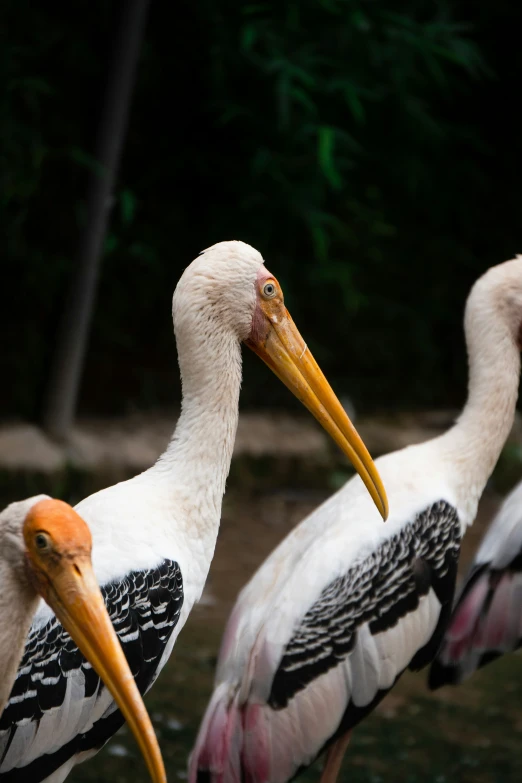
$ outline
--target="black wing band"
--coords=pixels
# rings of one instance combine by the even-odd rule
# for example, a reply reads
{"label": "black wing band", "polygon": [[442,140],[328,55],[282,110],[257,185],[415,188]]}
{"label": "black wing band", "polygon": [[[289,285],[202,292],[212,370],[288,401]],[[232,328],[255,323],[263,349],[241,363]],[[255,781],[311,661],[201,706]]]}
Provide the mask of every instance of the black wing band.
{"label": "black wing band", "polygon": [[396,625],[400,619],[417,608],[420,600],[432,587],[443,607],[445,619],[441,617],[432,638],[425,647],[419,650],[410,664],[411,668],[420,668],[428,663],[435,653],[450,612],[454,593],[457,564],[460,546],[460,526],[456,509],[446,502],[440,501],[416,516],[412,522],[380,546],[376,551],[324,588],[319,598],[302,619],[287,647],[274,677],[268,703],[275,709],[283,709],[291,698],[319,676],[334,667],[352,651],[357,641],[357,629],[367,623],[372,634],[378,634]]}

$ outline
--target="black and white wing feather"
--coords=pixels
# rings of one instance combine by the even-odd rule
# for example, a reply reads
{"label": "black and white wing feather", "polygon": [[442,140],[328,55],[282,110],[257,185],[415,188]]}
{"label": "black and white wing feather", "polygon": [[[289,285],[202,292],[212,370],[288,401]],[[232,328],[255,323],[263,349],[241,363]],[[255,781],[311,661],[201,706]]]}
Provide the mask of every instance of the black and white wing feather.
{"label": "black and white wing feather", "polygon": [[[124,720],[103,683],[54,616],[45,625],[31,629],[10,699],[0,719],[0,782],[5,783],[36,783],[44,779],[78,753],[100,748],[123,725]],[[183,601],[183,585],[181,572],[176,562],[165,560],[155,569],[132,572],[120,581],[109,583],[101,588],[108,611],[139,689],[143,695],[153,683],[165,648],[178,621]]]}
{"label": "black and white wing feather", "polygon": [[[462,527],[455,508],[443,500],[428,507],[386,538],[323,588],[314,602],[294,624],[290,639],[280,644],[287,619],[282,615],[284,598],[300,601],[295,573],[290,587],[283,586],[267,621],[258,631],[247,658],[238,667],[236,651],[241,645],[233,614],[227,628],[220,657],[220,678],[204,718],[191,760],[190,782],[211,779],[210,771],[220,779],[285,782],[311,763],[324,748],[363,719],[385,695],[406,668],[420,669],[433,659],[450,616],[453,601]],[[321,571],[319,562],[305,561],[314,575]],[[242,671],[241,681],[232,685],[236,670]],[[297,573],[306,579],[305,564]]]}
{"label": "black and white wing feather", "polygon": [[[460,544],[460,526],[455,509],[442,501],[421,514],[398,534],[381,544],[378,550],[327,586],[316,603],[308,610],[286,647],[279,666],[275,673],[268,702],[275,710],[285,707],[293,696],[319,677],[349,658],[359,641],[358,635],[364,627],[374,639],[398,627],[401,621],[418,610],[421,600],[431,594],[440,607],[435,628],[425,629],[409,656],[408,665],[413,669],[419,669],[427,665],[436,653],[448,617],[453,597]],[[377,692],[367,694],[375,699]],[[403,670],[396,669],[395,677]]]}

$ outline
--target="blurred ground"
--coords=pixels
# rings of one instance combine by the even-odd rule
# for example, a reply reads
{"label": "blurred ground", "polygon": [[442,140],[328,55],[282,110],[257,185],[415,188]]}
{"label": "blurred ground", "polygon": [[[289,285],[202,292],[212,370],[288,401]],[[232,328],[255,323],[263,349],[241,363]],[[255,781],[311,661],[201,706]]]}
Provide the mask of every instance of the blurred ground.
{"label": "blurred ground", "polygon": [[[175,651],[146,700],[159,736],[170,781],[185,779],[187,758],[212,687],[213,672],[221,634],[237,592],[283,536],[349,475],[345,465],[325,451],[320,459],[313,447],[296,458],[297,438],[291,447],[290,423],[269,417],[258,425],[258,435],[264,427],[270,441],[283,435],[286,444],[277,457],[264,454],[255,458],[247,448],[234,459],[216,552],[202,602],[194,610],[175,647]],[[406,674],[375,712],[356,729],[343,769],[340,783],[514,783],[520,781],[522,770],[522,659],[514,654],[492,664],[458,689],[447,688],[433,694],[425,688],[426,673]],[[81,783],[136,783],[147,780],[146,771],[129,733],[124,728],[95,759],[76,768],[69,780]],[[501,495],[522,473],[508,448],[481,503],[478,519],[464,541],[461,568],[466,566],[484,530],[501,501]],[[402,425],[356,422],[365,438],[373,427],[386,434],[390,448],[409,442],[409,438],[447,426],[449,414],[431,415],[422,419],[414,416],[402,420]],[[0,500],[7,501],[15,492],[41,491],[42,474],[34,474],[31,479],[3,471],[0,487]],[[74,502],[82,497],[87,485],[85,477],[64,473],[53,491]],[[318,764],[299,779],[317,782],[320,769]],[[90,489],[98,488],[102,478],[98,476]],[[321,433],[315,428],[314,438],[322,439]],[[392,437],[394,427],[400,438]]]}
{"label": "blurred ground", "polygon": [[[68,445],[64,446],[50,440],[36,425],[23,422],[0,422],[0,470],[41,472],[51,474],[70,466],[77,470],[93,471],[106,470],[136,471],[145,469],[153,463],[166,447],[177,421],[177,411],[156,412],[137,412],[117,418],[81,418],[74,428]],[[323,460],[331,451],[331,443],[324,431],[306,414],[296,415],[282,411],[259,411],[240,413],[234,457],[294,457]],[[438,435],[452,425],[458,414],[456,410],[432,410],[372,416],[355,417],[350,401],[346,400],[344,404],[372,455],[377,456]],[[522,446],[522,418],[518,414],[508,443]]]}

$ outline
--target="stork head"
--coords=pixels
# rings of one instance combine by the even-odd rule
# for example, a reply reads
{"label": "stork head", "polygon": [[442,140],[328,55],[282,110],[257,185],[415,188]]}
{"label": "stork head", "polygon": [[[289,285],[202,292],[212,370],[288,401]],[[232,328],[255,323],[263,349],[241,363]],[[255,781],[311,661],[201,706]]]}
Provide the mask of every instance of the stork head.
{"label": "stork head", "polygon": [[[109,689],[133,731],[147,763],[152,779],[157,783],[166,781],[162,758],[150,720],[109,617],[91,565],[91,535],[88,526],[67,503],[41,495],[6,507],[0,516],[0,530],[3,534],[3,556],[13,562],[20,575],[20,589],[31,589],[41,595],[54,611],[59,621]],[[21,592],[19,600],[26,600]]]}
{"label": "stork head", "polygon": [[75,573],[79,573],[86,563],[90,569],[92,540],[89,528],[83,520],[66,502],[44,497],[36,498],[27,512],[23,527],[23,533],[28,569],[34,584],[41,596],[48,602],[53,592],[53,584],[58,574],[73,569]]}
{"label": "stork head", "polygon": [[177,285],[173,300],[173,318],[180,356],[184,353],[183,375],[190,373],[198,348],[198,341],[211,341],[214,346],[220,341],[225,350],[229,340],[243,342],[259,356],[315,417],[349,458],[364,482],[381,515],[386,519],[388,510],[386,494],[379,475],[367,450],[305,343],[284,304],[283,292],[276,278],[267,270],[260,252],[242,242],[230,241],[217,244],[200,254],[185,271]]}

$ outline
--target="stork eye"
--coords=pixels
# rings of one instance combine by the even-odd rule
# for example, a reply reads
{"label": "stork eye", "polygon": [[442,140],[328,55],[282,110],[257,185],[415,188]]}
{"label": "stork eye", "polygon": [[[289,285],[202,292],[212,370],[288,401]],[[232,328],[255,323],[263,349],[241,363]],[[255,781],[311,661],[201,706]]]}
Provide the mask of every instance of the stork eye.
{"label": "stork eye", "polygon": [[48,536],[42,533],[38,533],[35,537],[35,542],[36,548],[42,551],[46,551],[49,547],[49,541]]}
{"label": "stork eye", "polygon": [[267,282],[263,287],[262,292],[263,290],[263,296],[266,298],[273,298],[276,294],[276,287],[274,283],[272,282]]}

